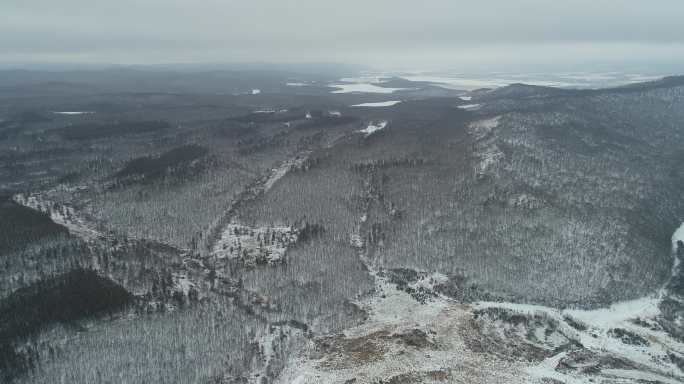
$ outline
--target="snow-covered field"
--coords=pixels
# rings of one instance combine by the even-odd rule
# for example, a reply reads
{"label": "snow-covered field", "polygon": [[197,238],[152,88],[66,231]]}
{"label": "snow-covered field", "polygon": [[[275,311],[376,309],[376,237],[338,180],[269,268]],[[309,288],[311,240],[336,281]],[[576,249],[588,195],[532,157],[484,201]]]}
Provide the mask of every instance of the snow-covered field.
{"label": "snow-covered field", "polygon": [[[303,352],[289,362],[277,382],[282,384],[289,383],[305,384],[322,383],[401,383],[405,382],[438,383],[449,382],[478,384],[491,383],[511,384],[529,382],[524,375],[525,364],[493,360],[484,355],[471,353],[461,333],[469,331],[472,314],[469,306],[451,302],[439,296],[422,304],[406,292],[398,289],[369,266],[369,271],[376,281],[375,294],[356,303],[369,313],[369,318],[359,326],[344,330],[342,334],[310,340]],[[422,287],[429,289],[444,281],[445,275],[431,274],[412,284],[412,288]],[[362,252],[363,242],[353,245]]]}
{"label": "snow-covered field", "polygon": [[481,104],[467,104],[465,105],[461,105],[457,107],[468,111],[473,111],[477,110],[481,108]]}
{"label": "snow-covered field", "polygon": [[[596,310],[561,310],[544,306],[497,302],[479,302],[471,305],[456,303],[433,290],[447,278],[439,274],[428,274],[408,286],[414,290],[433,291],[434,295],[422,304],[411,295],[391,284],[369,264],[363,255],[363,242],[352,241],[376,281],[375,293],[357,303],[370,315],[364,323],[333,336],[322,336],[309,341],[303,352],[291,360],[279,378],[279,383],[366,383],[389,382],[522,383],[564,383],[568,384],[657,382],[671,384],[684,382],[684,377],[671,356],[684,357],[684,346],[657,327],[654,318],[660,314],[658,306],[665,292],[661,291],[652,296],[620,303]],[[672,241],[684,240],[684,224],[673,235]],[[481,125],[493,125],[496,121],[485,121]]]}
{"label": "snow-covered field", "polygon": [[[615,303],[609,307],[592,310],[562,310],[540,306],[506,303],[478,303],[477,308],[505,308],[521,314],[542,314],[559,322],[565,335],[570,335],[585,348],[598,354],[621,359],[634,365],[639,369],[603,369],[596,375],[609,379],[616,379],[620,382],[643,382],[684,383],[684,376],[671,357],[676,355],[680,359],[684,358],[684,344],[671,337],[657,325],[656,318],[661,315],[659,304],[668,293],[666,289],[669,280],[663,288],[650,296],[628,301]],[[539,364],[531,366],[526,372],[536,378],[550,377],[568,384],[575,384],[594,382],[597,377],[570,371],[563,373],[555,369],[561,359],[566,358],[567,353],[563,352],[550,357]],[[684,241],[684,222],[672,235],[673,255],[676,249],[677,241]],[[680,264],[676,255],[673,259],[673,277],[679,273]],[[578,329],[576,324],[581,324],[583,329]]]}
{"label": "snow-covered field", "polygon": [[498,127],[499,123],[501,119],[501,115],[493,118],[473,122],[469,124],[467,128],[468,132],[472,135],[477,139],[481,139],[488,135],[494,128]]}
{"label": "snow-covered field", "polygon": [[367,127],[358,131],[358,132],[363,133],[364,133],[366,137],[370,136],[370,135],[383,129],[388,125],[388,121],[382,121],[375,123],[373,122],[369,123]]}
{"label": "snow-covered field", "polygon": [[91,240],[104,237],[104,235],[96,230],[94,224],[90,223],[80,215],[70,206],[63,204],[59,204],[49,200],[42,194],[37,193],[28,195],[22,194],[13,195],[13,199],[16,203],[49,215],[54,222],[67,228],[70,233],[85,240]]}
{"label": "snow-covered field", "polygon": [[[684,242],[684,224],[683,222],[675,232],[672,237],[672,251],[676,253],[678,242]],[[681,264],[679,259],[675,257],[674,263],[672,269],[672,277],[675,277],[680,268],[684,268]]]}
{"label": "snow-covered field", "polygon": [[[476,309],[491,308],[502,308],[518,314],[529,315],[541,315],[559,322],[561,333],[578,342],[585,348],[597,354],[623,359],[640,367],[639,375],[650,380],[668,383],[684,380],[680,370],[670,361],[669,354],[684,351],[684,344],[673,339],[661,330],[655,330],[633,322],[638,320],[654,324],[654,318],[661,313],[658,308],[660,297],[654,296],[615,304],[607,308],[587,311],[583,310],[559,310],[547,307],[521,304],[481,302],[476,305]],[[526,371],[532,376],[538,379],[550,377],[568,384],[588,383],[597,376],[630,378],[633,371],[610,371],[589,375],[578,372],[560,372],[555,369],[560,359],[566,358],[565,352],[551,356],[538,364],[529,366]],[[631,344],[614,336],[615,329],[628,331],[630,335],[637,335],[642,339],[648,341],[649,345]],[[568,321],[584,326],[586,330],[579,330]]]}
{"label": "snow-covered field", "polygon": [[217,258],[240,259],[246,264],[252,265],[259,264],[273,264],[283,261],[286,252],[288,247],[296,242],[298,236],[296,230],[290,227],[250,227],[234,223],[230,223],[223,231],[220,238],[216,243],[211,253],[212,256]]}
{"label": "snow-covered field", "polygon": [[396,105],[402,102],[401,100],[392,100],[394,101],[375,102],[363,103],[359,104],[351,105],[351,107],[387,107]]}

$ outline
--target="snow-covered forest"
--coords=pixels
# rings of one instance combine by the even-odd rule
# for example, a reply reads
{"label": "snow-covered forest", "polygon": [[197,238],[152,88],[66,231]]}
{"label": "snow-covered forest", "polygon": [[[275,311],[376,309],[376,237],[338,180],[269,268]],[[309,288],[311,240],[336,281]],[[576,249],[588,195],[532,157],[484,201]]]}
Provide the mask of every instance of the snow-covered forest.
{"label": "snow-covered forest", "polygon": [[[34,86],[0,91],[0,344],[0,381],[21,383],[407,383],[411,382],[526,383],[676,383],[684,380],[684,234],[684,166],[684,80],[676,77],[614,89],[574,90],[519,85],[469,92],[396,78],[371,84],[384,92],[354,93],[355,82],[278,73],[267,75],[241,74],[238,80],[202,79],[192,92],[151,92],[142,81],[136,91],[123,92],[118,81],[105,78],[99,88],[53,84],[59,92]],[[225,81],[230,92],[215,92],[216,81]]]}

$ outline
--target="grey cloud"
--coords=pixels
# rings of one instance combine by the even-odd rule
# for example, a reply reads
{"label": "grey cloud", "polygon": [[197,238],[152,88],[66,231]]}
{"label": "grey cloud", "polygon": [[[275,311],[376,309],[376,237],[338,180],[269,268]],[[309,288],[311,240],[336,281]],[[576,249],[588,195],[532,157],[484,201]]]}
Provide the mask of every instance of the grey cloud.
{"label": "grey cloud", "polygon": [[71,60],[79,59],[149,63],[163,61],[327,61],[336,60],[376,64],[388,59],[410,62],[450,61],[467,60],[476,55],[513,61],[520,59],[518,52],[537,52],[541,55],[562,53],[564,47],[575,54],[592,51],[591,46],[604,48],[596,50],[606,55],[623,55],[631,50],[636,57],[643,51],[676,58],[684,56],[684,2],[677,0],[650,2],[639,0],[517,0],[448,1],[368,0],[327,1],[321,0],[253,0],[249,1],[217,0],[120,0],[116,1],[72,0],[4,0],[0,5],[0,59],[22,58],[28,60],[49,57]]}

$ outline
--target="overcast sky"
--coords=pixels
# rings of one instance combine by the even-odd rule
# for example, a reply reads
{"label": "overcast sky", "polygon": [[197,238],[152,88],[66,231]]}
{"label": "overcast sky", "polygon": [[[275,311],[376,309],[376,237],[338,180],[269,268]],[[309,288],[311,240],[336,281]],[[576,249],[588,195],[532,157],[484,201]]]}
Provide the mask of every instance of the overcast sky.
{"label": "overcast sky", "polygon": [[676,67],[684,64],[684,0],[359,0],[4,0],[0,0],[0,62],[90,62],[132,64],[195,62],[338,62],[365,64],[392,69],[404,68],[487,67],[526,65],[559,65],[565,63],[607,63],[670,64]]}

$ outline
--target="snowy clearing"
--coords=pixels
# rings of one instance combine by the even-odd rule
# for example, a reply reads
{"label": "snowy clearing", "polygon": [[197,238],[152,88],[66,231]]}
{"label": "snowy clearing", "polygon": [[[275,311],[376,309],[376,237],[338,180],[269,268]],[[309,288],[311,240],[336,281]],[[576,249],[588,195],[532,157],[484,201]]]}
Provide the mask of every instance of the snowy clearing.
{"label": "snowy clearing", "polygon": [[[684,242],[684,223],[682,223],[678,229],[674,233],[672,237],[672,251],[674,254],[677,250],[678,242]],[[672,269],[672,272],[671,276],[674,277],[677,275],[678,271],[681,267],[679,258],[675,257]]]}
{"label": "snowy clearing", "polygon": [[365,134],[365,138],[372,134],[383,129],[387,126],[388,122],[386,121],[382,121],[376,124],[371,122],[367,127],[363,129],[358,131],[358,132],[363,133]]}
{"label": "snowy clearing", "polygon": [[30,195],[18,194],[12,197],[16,203],[49,215],[52,221],[67,228],[70,233],[87,241],[104,237],[103,234],[94,229],[94,225],[90,224],[75,211],[73,207],[66,205],[53,202],[46,199],[40,194],[32,194]]}
{"label": "snowy clearing", "polygon": [[[307,159],[310,152],[304,152],[297,156],[292,159],[287,160],[280,164],[277,168],[273,168],[268,178],[264,183],[264,187],[263,188],[265,192],[269,191],[273,186],[276,182],[286,175],[291,169],[301,166]],[[309,117],[310,115],[308,112],[307,114]]]}
{"label": "snowy clearing", "polygon": [[351,105],[351,107],[387,107],[396,105],[402,102],[401,100],[392,100],[394,101],[376,102],[363,103],[359,104]]}
{"label": "snowy clearing", "polygon": [[92,111],[54,111],[51,113],[55,114],[66,115],[76,115],[93,114],[96,112]]}
{"label": "snowy clearing", "polygon": [[502,116],[498,116],[493,118],[471,122],[467,127],[468,132],[472,135],[478,140],[482,139],[490,133],[493,129],[498,127],[501,117]]}
{"label": "snowy clearing", "polygon": [[463,109],[467,111],[473,111],[478,110],[481,108],[481,104],[468,104],[464,105],[459,105],[458,107],[459,109]]}
{"label": "snowy clearing", "polygon": [[677,242],[680,241],[684,242],[684,223],[682,223],[680,227],[675,231],[672,237],[672,241],[673,251],[676,251],[677,247]]}
{"label": "snowy clearing", "polygon": [[[476,308],[502,308],[528,315],[541,314],[558,322],[563,333],[577,341],[585,348],[601,356],[617,357],[643,368],[637,370],[617,369],[601,369],[598,375],[607,378],[616,378],[635,381],[646,380],[671,383],[680,382],[684,379],[672,356],[677,352],[680,358],[684,358],[684,345],[656,326],[656,317],[661,316],[660,303],[667,294],[667,281],[662,289],[650,296],[633,300],[615,303],[608,307],[591,310],[579,310],[575,309],[561,310],[543,306],[508,303],[483,302],[477,303]],[[538,378],[549,377],[571,384],[587,383],[588,376],[573,372],[562,373],[555,369],[560,359],[565,358],[564,352],[547,359],[541,363],[528,369],[529,374]],[[672,237],[673,246],[684,237],[684,223],[674,233]],[[673,277],[678,275],[679,263],[673,248]]]}
{"label": "snowy clearing", "polygon": [[[400,289],[378,274],[365,258],[363,241],[354,233],[351,242],[359,250],[361,258],[376,281],[376,292],[356,303],[370,315],[365,322],[335,335],[321,336],[310,340],[302,353],[289,361],[277,382],[302,384],[328,382],[351,383],[406,382],[521,383],[545,383],[587,384],[596,382],[633,383],[646,382],[679,383],[684,379],[672,356],[682,357],[684,345],[656,327],[648,325],[659,312],[660,295],[619,303],[596,310],[561,310],[545,306],[498,302],[479,302],[472,305],[456,303],[436,292],[435,287],[448,279],[439,273],[428,274],[407,286],[413,291],[420,290],[436,293],[422,304],[406,291]],[[684,232],[684,225],[676,231],[672,241],[680,240]],[[491,125],[496,122],[492,119],[482,125]],[[512,353],[523,356],[508,356]]]}
{"label": "snowy clearing", "polygon": [[211,255],[219,259],[227,258],[230,259],[239,259],[248,265],[267,264],[274,264],[283,261],[286,251],[289,246],[297,241],[298,235],[296,230],[290,227],[283,226],[279,227],[251,227],[234,223],[230,223],[223,231],[220,238],[214,246]]}

